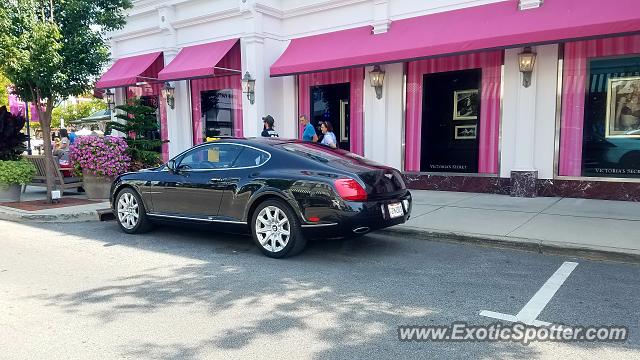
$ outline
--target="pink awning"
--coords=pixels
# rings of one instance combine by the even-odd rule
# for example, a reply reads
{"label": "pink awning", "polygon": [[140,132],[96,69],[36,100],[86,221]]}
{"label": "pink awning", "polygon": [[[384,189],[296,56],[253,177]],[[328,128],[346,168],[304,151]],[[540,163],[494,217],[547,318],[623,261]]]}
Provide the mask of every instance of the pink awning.
{"label": "pink awning", "polygon": [[[225,69],[215,69],[221,61],[226,56],[238,41],[238,39],[231,39],[222,41],[197,45],[183,48],[178,54],[159,74],[159,79],[164,81],[204,77],[228,73]],[[238,65],[238,69],[237,74],[240,70]]]}
{"label": "pink awning", "polygon": [[151,79],[156,79],[159,71],[163,67],[164,60],[162,56],[162,51],[118,59],[109,70],[103,74],[96,84],[97,89],[121,87],[132,85],[142,81],[147,81]]}
{"label": "pink awning", "polygon": [[367,26],[324,34],[294,39],[282,55],[271,67],[271,76],[277,76],[373,64],[472,52],[480,50],[515,47],[527,44],[540,44],[617,34],[640,32],[640,0],[545,0],[541,7],[527,10],[518,10],[518,0],[508,0],[501,2],[393,21],[387,33],[373,35],[371,26]]}

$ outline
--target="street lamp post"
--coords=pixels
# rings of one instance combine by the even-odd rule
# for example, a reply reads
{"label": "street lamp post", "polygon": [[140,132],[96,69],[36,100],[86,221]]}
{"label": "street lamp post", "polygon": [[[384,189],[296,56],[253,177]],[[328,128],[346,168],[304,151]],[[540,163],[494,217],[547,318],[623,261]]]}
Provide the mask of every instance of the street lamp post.
{"label": "street lamp post", "polygon": [[26,118],[27,134],[27,147],[28,145],[27,151],[28,155],[32,155],[31,142],[30,120],[29,115],[29,106],[28,102],[25,102],[25,114]]}

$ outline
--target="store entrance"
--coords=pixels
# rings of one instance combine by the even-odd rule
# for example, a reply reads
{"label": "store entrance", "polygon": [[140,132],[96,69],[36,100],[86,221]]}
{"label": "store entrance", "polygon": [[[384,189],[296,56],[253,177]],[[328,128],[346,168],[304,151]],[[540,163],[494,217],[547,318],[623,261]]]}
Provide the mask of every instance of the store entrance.
{"label": "store entrance", "polygon": [[480,117],[480,101],[481,69],[468,70],[427,74],[423,76],[423,106],[421,138],[422,138],[420,172],[443,172],[474,173],[478,172]]}
{"label": "store entrance", "polygon": [[201,92],[201,105],[203,137],[205,141],[209,138],[213,138],[223,136],[232,136],[234,132],[234,97],[232,89],[223,89],[221,90],[213,90]]}
{"label": "store entrance", "polygon": [[333,131],[335,135],[340,149],[350,150],[350,140],[349,136],[350,126],[350,83],[342,83],[338,84],[323,85],[311,87],[310,116],[310,121],[316,130],[320,142],[322,138],[322,134],[320,130],[320,124],[324,121],[329,121],[333,127]]}

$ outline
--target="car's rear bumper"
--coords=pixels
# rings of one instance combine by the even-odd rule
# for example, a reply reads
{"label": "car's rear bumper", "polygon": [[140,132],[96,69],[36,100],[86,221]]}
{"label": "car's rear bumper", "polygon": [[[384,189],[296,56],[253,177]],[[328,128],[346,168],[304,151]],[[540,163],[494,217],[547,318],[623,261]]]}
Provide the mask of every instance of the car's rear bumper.
{"label": "car's rear bumper", "polygon": [[[363,202],[343,202],[338,206],[334,207],[322,216],[317,223],[305,222],[302,226],[305,235],[314,238],[325,238],[356,235],[404,223],[410,218],[412,203],[411,195],[408,191],[405,195],[389,199]],[[403,215],[395,218],[391,218],[388,208],[389,204],[402,203]]]}

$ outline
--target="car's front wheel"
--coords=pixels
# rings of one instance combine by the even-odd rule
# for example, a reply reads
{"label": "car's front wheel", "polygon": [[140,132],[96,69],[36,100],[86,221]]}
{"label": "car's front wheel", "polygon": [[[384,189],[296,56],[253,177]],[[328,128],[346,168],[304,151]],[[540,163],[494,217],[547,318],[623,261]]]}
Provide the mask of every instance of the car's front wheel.
{"label": "car's front wheel", "polygon": [[131,234],[140,233],[148,231],[151,226],[150,222],[147,218],[144,205],[140,196],[136,191],[131,188],[125,188],[118,193],[115,205],[116,219],[122,231]]}
{"label": "car's front wheel", "polygon": [[297,217],[291,208],[284,201],[272,199],[274,200],[268,200],[260,204],[253,213],[251,224],[252,235],[255,242],[265,256],[276,258],[281,258],[294,255],[303,250],[306,244],[306,239],[302,233],[300,223]]}

